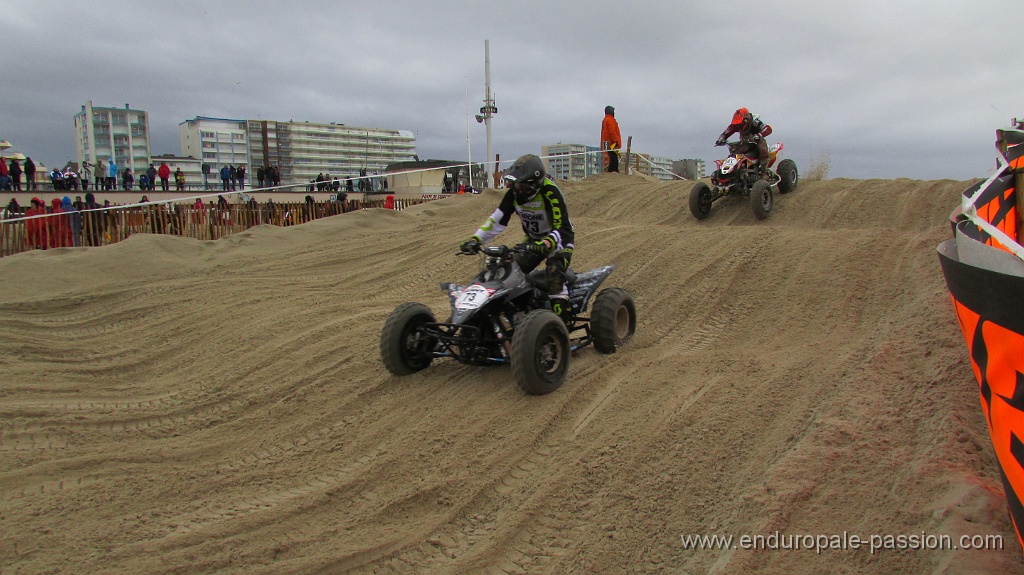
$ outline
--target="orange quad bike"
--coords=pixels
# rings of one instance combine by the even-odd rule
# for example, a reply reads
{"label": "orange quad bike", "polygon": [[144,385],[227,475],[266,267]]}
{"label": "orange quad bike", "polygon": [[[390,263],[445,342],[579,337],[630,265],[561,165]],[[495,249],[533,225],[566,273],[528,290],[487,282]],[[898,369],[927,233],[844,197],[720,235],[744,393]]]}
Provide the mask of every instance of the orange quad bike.
{"label": "orange quad bike", "polygon": [[710,184],[703,182],[696,183],[690,192],[689,203],[690,210],[695,218],[702,220],[710,215],[712,204],[719,199],[728,195],[739,195],[747,198],[756,217],[760,219],[768,218],[774,203],[773,186],[778,188],[779,193],[785,194],[796,189],[798,182],[798,173],[796,165],[792,160],[787,159],[780,161],[776,170],[771,169],[784,145],[780,141],[768,147],[767,168],[761,173],[758,158],[742,151],[755,145],[750,140],[727,142],[729,157],[715,161],[716,171],[711,175]]}

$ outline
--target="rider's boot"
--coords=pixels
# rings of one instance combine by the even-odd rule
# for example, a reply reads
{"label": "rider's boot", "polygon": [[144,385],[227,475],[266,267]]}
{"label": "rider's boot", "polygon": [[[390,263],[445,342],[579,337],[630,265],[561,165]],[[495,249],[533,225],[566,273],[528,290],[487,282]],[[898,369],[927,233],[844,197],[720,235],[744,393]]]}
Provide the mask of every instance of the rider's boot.
{"label": "rider's boot", "polygon": [[568,326],[572,320],[573,315],[571,303],[569,299],[559,295],[550,296],[551,309],[555,313],[562,319],[564,323]]}
{"label": "rider's boot", "polygon": [[766,142],[765,143],[762,137],[758,142],[758,157],[759,169],[761,178],[766,180],[771,181],[771,177],[769,167],[770,160]]}

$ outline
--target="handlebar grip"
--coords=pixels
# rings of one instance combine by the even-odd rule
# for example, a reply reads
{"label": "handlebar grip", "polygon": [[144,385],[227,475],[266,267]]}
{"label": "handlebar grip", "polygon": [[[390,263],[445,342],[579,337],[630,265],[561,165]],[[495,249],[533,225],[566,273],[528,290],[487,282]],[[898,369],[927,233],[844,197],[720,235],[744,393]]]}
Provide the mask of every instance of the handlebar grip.
{"label": "handlebar grip", "polygon": [[480,243],[475,241],[473,242],[467,242],[460,246],[460,251],[457,253],[460,255],[474,255],[478,253],[483,249]]}

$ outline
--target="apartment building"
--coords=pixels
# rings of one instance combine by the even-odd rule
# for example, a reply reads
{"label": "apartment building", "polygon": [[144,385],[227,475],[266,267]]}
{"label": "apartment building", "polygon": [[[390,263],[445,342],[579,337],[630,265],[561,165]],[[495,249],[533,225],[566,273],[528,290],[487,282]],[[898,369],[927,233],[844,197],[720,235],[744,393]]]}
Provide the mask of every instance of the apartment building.
{"label": "apartment building", "polygon": [[669,158],[661,157],[643,153],[632,152],[634,157],[631,161],[633,165],[634,170],[642,174],[648,175],[663,181],[672,181],[678,179],[673,170],[673,160]]}
{"label": "apartment building", "polygon": [[149,121],[147,111],[131,109],[127,103],[124,108],[106,107],[95,107],[90,99],[74,117],[76,148],[76,160],[79,166],[89,165],[93,170],[98,160],[107,162],[112,156],[121,173],[128,166],[135,173],[148,167],[150,159]]}
{"label": "apartment building", "polygon": [[[601,172],[601,150],[597,147],[578,144],[559,144],[542,146],[542,156],[549,178],[556,181],[561,180],[578,181]],[[632,151],[630,161],[633,171],[667,181],[677,179],[674,167],[675,162],[671,159]],[[703,175],[703,160],[687,160],[698,164],[691,166]],[[621,151],[620,161],[625,161],[625,151]],[[625,172],[625,166],[620,163],[620,171]]]}
{"label": "apartment building", "polygon": [[601,160],[598,147],[578,144],[560,144],[542,146],[542,158],[549,178],[555,181],[563,180],[578,181],[601,172]]}
{"label": "apartment building", "polygon": [[[247,178],[255,178],[257,168],[266,165],[278,166],[282,185],[305,185],[322,173],[338,177],[370,176],[384,173],[388,165],[416,160],[415,137],[411,131],[351,126],[335,123],[265,121],[198,116],[179,124],[180,156],[168,156],[186,172],[191,186],[195,175],[191,158],[210,167],[211,179],[216,180],[221,166],[246,166]],[[120,171],[129,166],[137,176],[158,158],[152,158],[148,113],[133,109],[126,104],[124,108],[95,107],[89,100],[74,118],[77,164],[93,166],[100,160],[107,161],[112,156]]]}
{"label": "apartment building", "polygon": [[[186,191],[204,190],[204,183],[201,171],[201,161],[189,156],[177,156],[170,154],[153,156],[151,160],[154,167],[158,169],[163,163],[167,164],[171,172],[171,177],[169,181],[170,190],[177,190],[174,175],[177,169],[181,169],[185,177]],[[221,183],[217,174],[210,173],[209,184],[211,190],[221,190]],[[162,185],[158,178],[155,186],[156,190],[161,190]],[[139,185],[139,175],[136,173],[136,185]],[[248,176],[246,176],[246,184],[248,187]]]}
{"label": "apartment building", "polygon": [[321,173],[343,178],[384,174],[388,165],[415,160],[415,136],[411,131],[350,126],[342,124],[286,121],[247,120],[251,175],[260,165],[275,165],[279,169],[283,185],[305,184],[313,180]]}
{"label": "apartment building", "polygon": [[248,172],[250,164],[246,125],[246,120],[204,117],[199,116],[179,124],[179,136],[181,148],[181,156],[195,158],[200,164],[207,163],[210,167],[211,177],[216,180],[216,175],[222,166],[236,166],[245,165]]}
{"label": "apartment building", "polygon": [[704,160],[698,159],[684,159],[673,162],[673,171],[677,174],[687,179],[694,180],[705,177],[705,164]]}

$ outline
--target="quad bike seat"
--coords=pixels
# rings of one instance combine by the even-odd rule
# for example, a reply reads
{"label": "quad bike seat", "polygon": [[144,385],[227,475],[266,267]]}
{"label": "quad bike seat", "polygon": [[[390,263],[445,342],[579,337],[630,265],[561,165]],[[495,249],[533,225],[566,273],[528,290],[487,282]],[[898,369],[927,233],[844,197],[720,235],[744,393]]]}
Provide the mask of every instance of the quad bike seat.
{"label": "quad bike seat", "polygon": [[[536,269],[526,276],[531,284],[536,287],[544,289],[547,285],[546,276],[546,270],[540,269]],[[570,286],[575,283],[577,276],[576,272],[572,268],[566,269],[566,285]]]}

